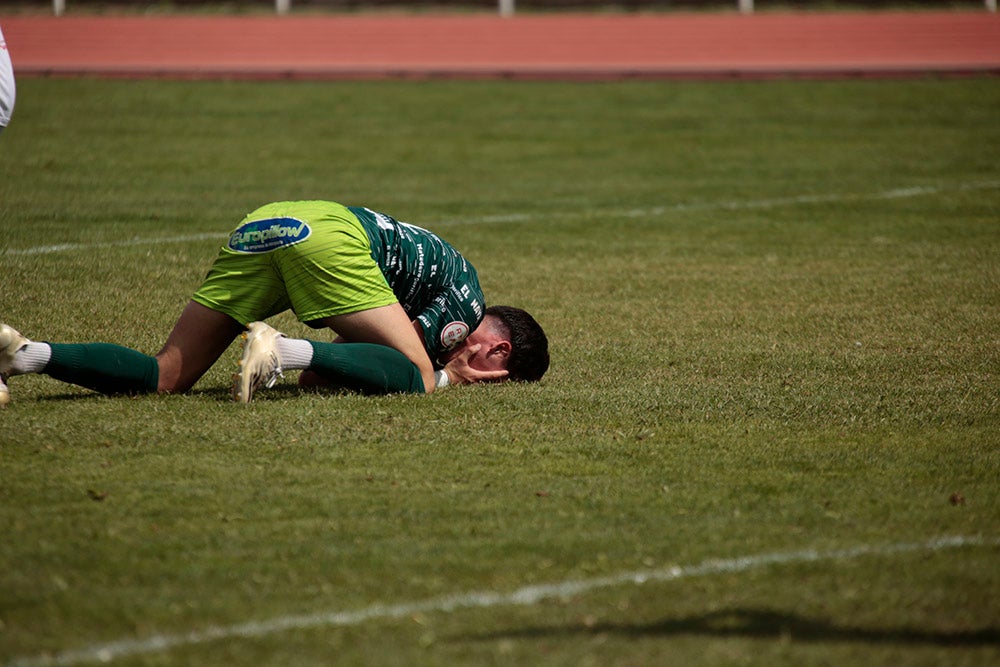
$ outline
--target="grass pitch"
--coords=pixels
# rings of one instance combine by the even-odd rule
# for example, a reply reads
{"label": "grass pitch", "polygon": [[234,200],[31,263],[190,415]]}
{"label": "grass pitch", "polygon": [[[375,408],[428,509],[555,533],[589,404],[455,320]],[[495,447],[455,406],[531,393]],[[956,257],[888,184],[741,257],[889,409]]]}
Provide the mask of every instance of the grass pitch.
{"label": "grass pitch", "polygon": [[[805,664],[982,665],[1000,660],[1000,410],[1000,136],[996,79],[842,82],[545,84],[508,82],[258,83],[24,79],[12,125],[0,138],[0,317],[33,338],[64,342],[113,341],[154,354],[229,231],[248,210],[278,199],[326,198],[375,208],[440,232],[477,264],[490,302],[518,304],[534,312],[550,334],[554,366],[540,385],[453,388],[434,396],[368,398],[275,388],[246,408],[227,401],[235,348],[185,397],[106,398],[35,375],[12,380],[14,403],[0,413],[0,655],[5,664],[81,664],[102,656],[120,664],[178,665],[475,664]],[[608,584],[519,605],[502,598],[527,586],[578,582],[751,556],[922,543],[917,550],[800,560],[636,584]],[[448,610],[444,598],[486,591],[501,596],[496,605]],[[277,324],[291,334],[316,335],[285,316]],[[929,540],[966,536],[966,546],[935,547]]]}

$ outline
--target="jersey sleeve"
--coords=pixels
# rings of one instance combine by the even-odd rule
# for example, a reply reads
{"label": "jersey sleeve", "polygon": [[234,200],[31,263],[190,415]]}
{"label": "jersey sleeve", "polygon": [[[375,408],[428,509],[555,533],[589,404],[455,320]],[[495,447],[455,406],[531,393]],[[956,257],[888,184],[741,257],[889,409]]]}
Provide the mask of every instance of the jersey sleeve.
{"label": "jersey sleeve", "polygon": [[482,321],[484,310],[482,293],[471,285],[459,283],[446,286],[441,289],[427,307],[414,318],[420,323],[423,330],[426,347],[432,359],[462,342]]}
{"label": "jersey sleeve", "polygon": [[451,245],[429,230],[397,220],[369,209],[351,207],[368,234],[372,247],[372,255],[396,297],[411,320],[419,322],[423,331],[425,347],[432,360],[462,342],[482,321],[485,311],[485,301],[475,268]]}

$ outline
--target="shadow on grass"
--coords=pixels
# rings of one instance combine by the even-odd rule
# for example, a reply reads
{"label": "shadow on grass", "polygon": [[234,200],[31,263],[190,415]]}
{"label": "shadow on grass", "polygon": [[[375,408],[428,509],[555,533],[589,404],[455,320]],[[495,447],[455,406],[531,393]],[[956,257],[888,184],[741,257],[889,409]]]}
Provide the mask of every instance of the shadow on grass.
{"label": "shadow on grass", "polygon": [[625,636],[633,638],[701,635],[717,638],[781,639],[801,642],[855,642],[877,644],[923,644],[941,646],[987,646],[1000,644],[1000,629],[991,628],[969,631],[937,631],[910,627],[890,628],[874,628],[845,625],[773,610],[737,608],[684,618],[663,620],[647,624],[584,623],[577,625],[558,627],[539,627],[475,636],[477,640],[551,638],[608,634]]}
{"label": "shadow on grass", "polygon": [[[351,393],[346,390],[328,389],[302,389],[292,383],[259,390],[254,397],[254,401],[273,399],[285,399],[312,394],[324,394],[333,395]],[[143,395],[115,394],[107,395],[92,391],[83,390],[70,393],[62,393],[50,394],[38,397],[38,401],[64,402],[75,401],[85,401],[145,399],[152,395]],[[215,387],[202,389],[192,389],[183,395],[216,400],[220,402],[233,402],[232,391],[230,387]]]}

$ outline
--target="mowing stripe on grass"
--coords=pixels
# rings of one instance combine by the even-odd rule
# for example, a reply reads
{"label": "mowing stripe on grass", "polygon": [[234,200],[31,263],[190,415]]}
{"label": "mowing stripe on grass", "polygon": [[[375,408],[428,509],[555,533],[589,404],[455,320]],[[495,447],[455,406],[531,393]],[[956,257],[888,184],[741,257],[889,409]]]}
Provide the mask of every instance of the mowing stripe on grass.
{"label": "mowing stripe on grass", "polygon": [[[626,217],[648,217],[673,212],[723,210],[749,210],[806,204],[899,199],[953,192],[1000,188],[1000,181],[983,181],[947,186],[925,186],[895,189],[865,194],[826,194],[802,195],[756,200],[707,202],[669,205],[624,211],[616,210],[610,213]],[[155,245],[224,238],[223,233],[200,233],[182,236],[141,238],[102,243],[66,243],[0,251],[0,255],[18,256],[41,255],[80,250],[147,245]],[[449,225],[529,222],[540,217],[550,218],[579,215],[579,212],[564,212],[537,214],[518,213],[441,221],[427,225],[433,227]],[[594,214],[607,215],[609,211],[595,211]]]}
{"label": "mowing stripe on grass", "polygon": [[651,582],[666,582],[700,576],[737,573],[768,566],[850,559],[866,556],[882,556],[918,552],[930,552],[963,547],[1000,546],[1000,538],[968,536],[946,536],[922,542],[864,546],[828,551],[804,550],[705,561],[696,565],[630,572],[582,580],[573,580],[523,587],[512,592],[474,591],[397,604],[378,604],[352,611],[333,611],[287,616],[226,626],[216,626],[184,634],[158,635],[142,639],[125,639],[55,654],[18,658],[8,663],[12,667],[68,666],[91,662],[105,662],[225,639],[242,638],[255,639],[289,630],[358,625],[368,621],[398,619],[421,613],[447,613],[462,609],[533,605],[545,599],[567,598],[598,589],[624,585],[640,585]]}

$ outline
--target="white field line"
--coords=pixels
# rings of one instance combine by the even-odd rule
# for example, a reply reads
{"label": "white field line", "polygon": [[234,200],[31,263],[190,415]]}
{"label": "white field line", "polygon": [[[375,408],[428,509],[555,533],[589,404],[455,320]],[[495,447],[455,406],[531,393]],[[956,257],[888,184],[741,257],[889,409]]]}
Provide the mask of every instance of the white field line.
{"label": "white field line", "polygon": [[42,246],[38,246],[20,249],[9,249],[5,251],[0,251],[0,258],[5,255],[16,256],[43,255],[70,251],[146,245],[155,245],[212,239],[221,239],[225,235],[218,233],[200,233],[188,235],[168,237],[134,238],[125,240],[99,243],[70,243]]}
{"label": "white field line", "polygon": [[666,582],[701,576],[738,573],[769,566],[852,559],[864,556],[887,556],[906,553],[932,552],[963,547],[1000,547],[1000,538],[965,536],[948,536],[922,542],[864,546],[828,551],[802,550],[706,561],[696,565],[628,572],[596,578],[526,586],[508,593],[477,591],[452,594],[426,600],[389,604],[377,604],[361,609],[286,616],[225,626],[214,626],[183,634],[156,635],[140,639],[124,639],[59,653],[17,658],[8,663],[11,667],[67,666],[93,662],[106,662],[220,640],[239,638],[255,639],[289,630],[358,625],[371,620],[391,620],[427,613],[447,613],[462,609],[508,606],[530,606],[547,599],[566,599],[597,589],[628,585],[641,585],[651,582]]}
{"label": "white field line", "polygon": [[[587,212],[596,215],[614,215],[631,218],[655,216],[673,212],[724,210],[752,210],[809,204],[900,199],[938,194],[948,192],[993,189],[1000,188],[1000,181],[982,181],[949,186],[926,186],[896,189],[873,193],[861,194],[840,193],[803,195],[756,200],[721,201],[668,205],[642,209],[594,211]],[[43,255],[70,251],[146,245],[158,245],[211,239],[220,240],[226,236],[221,233],[202,233],[179,236],[139,238],[101,243],[69,243],[14,249],[0,250],[0,256],[20,256]],[[447,220],[429,224],[431,228],[448,225],[506,223],[528,222],[540,218],[554,218],[581,214],[578,210],[532,214],[517,213],[476,217],[459,220]]]}
{"label": "white field line", "polygon": [[[625,217],[653,217],[673,212],[722,210],[751,210],[820,203],[833,203],[851,201],[867,201],[901,199],[952,192],[970,191],[1000,188],[1000,180],[973,182],[948,186],[925,186],[893,189],[874,193],[838,193],[802,195],[756,200],[743,200],[685,203],[648,208],[625,210],[596,210],[588,213],[603,216],[610,214]],[[538,214],[519,214],[495,215],[457,221],[448,221],[437,224],[467,224],[527,222],[540,217],[552,218],[581,214],[575,211]]]}

